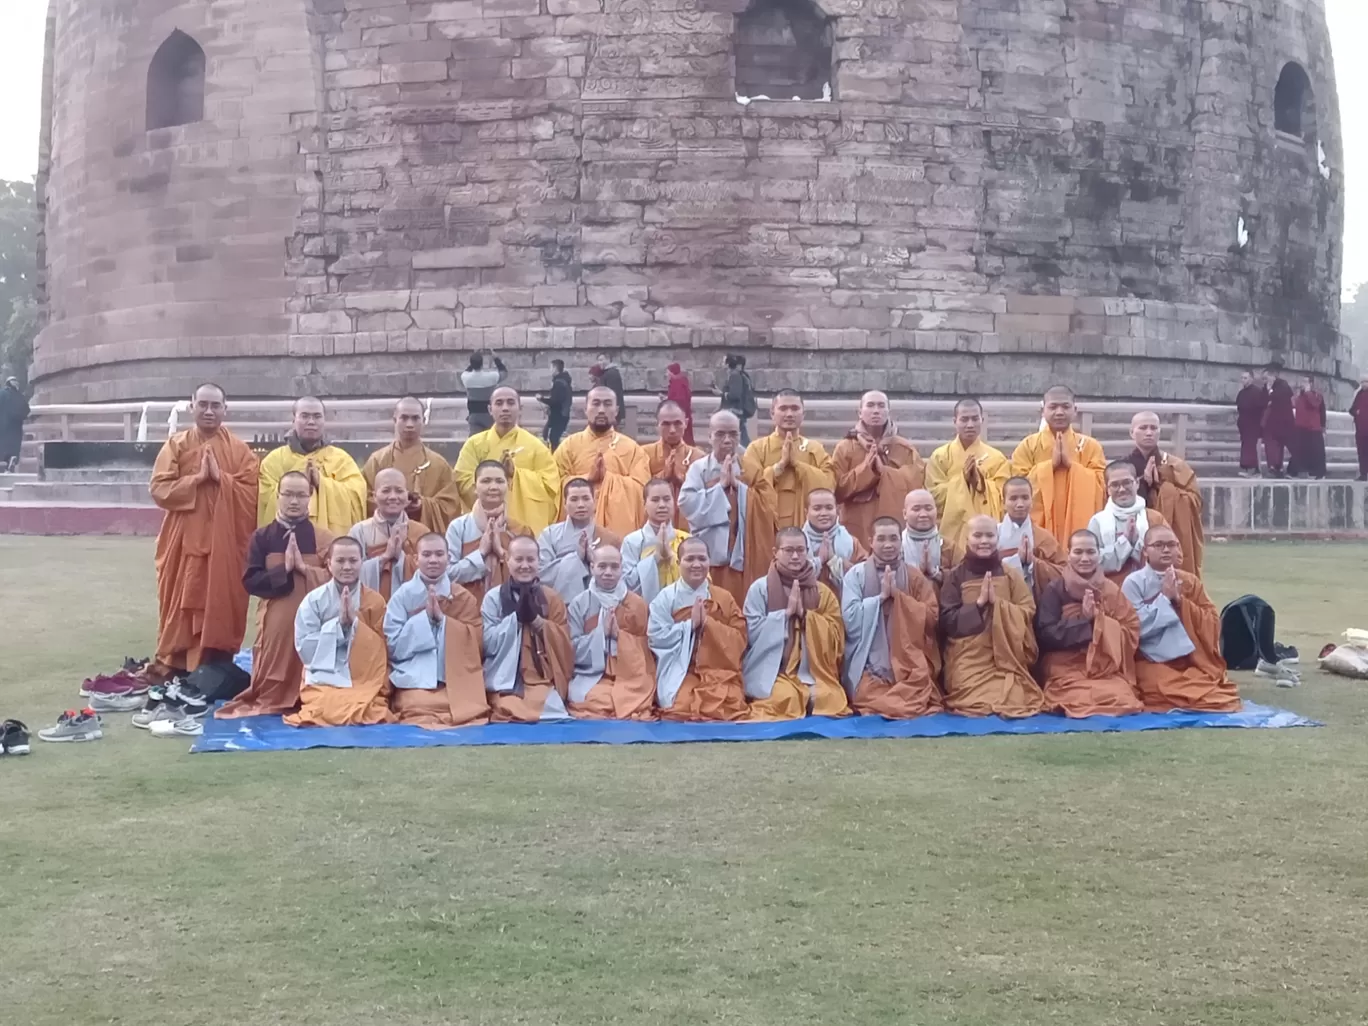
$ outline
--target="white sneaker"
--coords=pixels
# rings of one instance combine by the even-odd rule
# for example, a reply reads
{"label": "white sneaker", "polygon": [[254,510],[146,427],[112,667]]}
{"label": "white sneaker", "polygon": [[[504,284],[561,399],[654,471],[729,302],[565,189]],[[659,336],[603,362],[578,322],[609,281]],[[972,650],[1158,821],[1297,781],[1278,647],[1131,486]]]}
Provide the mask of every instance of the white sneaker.
{"label": "white sneaker", "polygon": [[184,736],[200,736],[203,732],[203,725],[200,720],[190,717],[185,717],[180,719],[165,719],[156,721],[149,726],[149,731],[154,737],[169,738]]}
{"label": "white sneaker", "polygon": [[145,706],[146,698],[145,694],[135,695],[107,695],[97,694],[89,697],[89,707],[97,713],[114,712],[128,712],[141,709]]}
{"label": "white sneaker", "polygon": [[1255,671],[1255,675],[1262,678],[1273,680],[1278,687],[1293,687],[1301,685],[1301,677],[1295,668],[1282,663],[1273,663],[1260,659]]}

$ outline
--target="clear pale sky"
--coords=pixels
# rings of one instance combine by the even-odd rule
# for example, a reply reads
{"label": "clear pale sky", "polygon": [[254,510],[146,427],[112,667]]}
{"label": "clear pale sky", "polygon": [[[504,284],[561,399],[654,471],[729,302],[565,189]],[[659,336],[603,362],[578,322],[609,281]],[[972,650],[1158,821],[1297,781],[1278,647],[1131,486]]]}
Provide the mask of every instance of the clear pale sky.
{"label": "clear pale sky", "polygon": [[[1361,115],[1368,102],[1368,60],[1361,64],[1354,44],[1368,40],[1368,0],[1325,0],[1335,48],[1347,177],[1347,199],[1344,280],[1346,291],[1368,279],[1368,120]],[[7,101],[0,105],[0,179],[27,179],[35,173],[41,90],[46,0],[0,0],[0,95]]]}

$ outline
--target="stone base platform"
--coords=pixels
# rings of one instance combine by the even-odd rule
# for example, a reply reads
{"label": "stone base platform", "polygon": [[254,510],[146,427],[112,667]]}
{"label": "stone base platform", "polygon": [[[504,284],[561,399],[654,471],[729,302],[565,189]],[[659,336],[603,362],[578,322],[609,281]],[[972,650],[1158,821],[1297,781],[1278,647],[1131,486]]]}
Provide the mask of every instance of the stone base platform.
{"label": "stone base platform", "polygon": [[0,534],[56,536],[134,536],[155,537],[162,523],[163,511],[153,505],[114,504],[70,502],[53,503],[41,502],[0,502]]}

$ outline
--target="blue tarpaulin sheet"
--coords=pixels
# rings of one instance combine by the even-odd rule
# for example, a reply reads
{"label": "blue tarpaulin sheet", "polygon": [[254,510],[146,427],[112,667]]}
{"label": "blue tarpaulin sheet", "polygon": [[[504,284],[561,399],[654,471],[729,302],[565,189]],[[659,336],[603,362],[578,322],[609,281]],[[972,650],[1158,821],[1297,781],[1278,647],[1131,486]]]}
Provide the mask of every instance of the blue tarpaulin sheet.
{"label": "blue tarpaulin sheet", "polygon": [[1241,712],[1229,714],[1184,712],[1070,719],[1057,715],[1041,715],[1019,720],[1005,720],[997,717],[969,718],[945,713],[897,722],[872,716],[839,718],[811,717],[802,720],[776,723],[646,723],[619,721],[578,721],[538,724],[502,724],[431,731],[405,724],[330,728],[286,726],[279,715],[228,720],[206,719],[204,732],[193,745],[192,752],[288,751],[315,748],[406,748],[458,746],[546,744],[626,744],[719,741],[737,742],[826,738],[847,739],[1118,732],[1190,728],[1276,728],[1320,725],[1289,711],[1247,703]]}

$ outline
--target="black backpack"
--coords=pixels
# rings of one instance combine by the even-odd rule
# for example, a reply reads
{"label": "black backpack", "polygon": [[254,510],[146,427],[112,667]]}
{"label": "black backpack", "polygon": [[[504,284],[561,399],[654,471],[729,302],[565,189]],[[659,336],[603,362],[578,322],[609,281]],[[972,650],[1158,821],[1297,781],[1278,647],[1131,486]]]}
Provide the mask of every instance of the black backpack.
{"label": "black backpack", "polygon": [[239,668],[231,661],[202,664],[186,678],[186,683],[194,687],[211,703],[228,700],[237,696],[249,686],[251,678],[249,674]]}
{"label": "black backpack", "polygon": [[1255,595],[1245,595],[1227,604],[1221,612],[1220,650],[1230,670],[1254,670],[1261,659],[1271,663],[1278,661],[1275,649],[1275,612],[1267,602]]}

